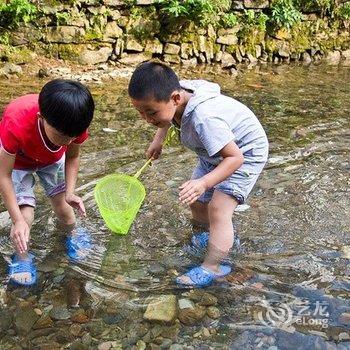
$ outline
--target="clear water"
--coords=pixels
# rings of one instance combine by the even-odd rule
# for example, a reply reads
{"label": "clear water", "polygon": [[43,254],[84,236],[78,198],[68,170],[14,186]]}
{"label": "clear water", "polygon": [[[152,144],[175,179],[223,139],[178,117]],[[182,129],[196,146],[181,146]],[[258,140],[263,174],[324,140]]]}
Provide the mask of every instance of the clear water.
{"label": "clear water", "polygon": [[[192,326],[181,325],[179,332],[172,342],[200,349],[214,348],[233,349],[350,349],[350,325],[341,315],[350,311],[350,267],[343,251],[350,243],[349,157],[350,153],[350,68],[319,66],[280,66],[255,69],[236,79],[214,71],[180,72],[182,77],[205,78],[219,83],[225,93],[248,105],[258,116],[267,132],[271,145],[269,162],[247,204],[234,215],[234,224],[240,240],[229,257],[236,269],[227,279],[205,290],[218,298],[219,319],[205,318]],[[70,332],[72,321],[56,321],[43,341],[40,334],[17,335],[15,320],[0,334],[2,346],[10,348],[17,342],[24,348],[54,340],[63,348],[89,331],[96,340],[91,346],[109,340],[121,340],[124,348],[130,348],[145,335],[143,329],[154,329],[154,325],[141,320],[150,295],[174,294],[180,297],[185,292],[173,283],[174,275],[201,261],[187,254],[184,248],[192,234],[189,209],[178,202],[178,186],[189,178],[196,161],[194,154],[177,144],[165,149],[162,158],[140,176],[148,192],[143,206],[129,234],[124,236],[115,235],[106,229],[93,199],[93,188],[98,178],[113,172],[134,174],[145,161],[144,152],[155,131],[139,118],[128,100],[126,89],[127,79],[121,79],[92,89],[97,105],[96,117],[91,128],[91,137],[84,147],[77,192],[84,198],[88,216],[81,224],[91,231],[96,246],[91,258],[82,264],[76,265],[69,263],[64,252],[63,238],[58,229],[47,201],[39,189],[35,221],[32,231],[32,249],[38,257],[40,274],[38,287],[32,290],[6,289],[6,262],[1,262],[0,267],[3,302],[2,311],[12,316],[29,303],[32,308],[49,309],[51,305],[65,305],[74,298],[89,318],[79,336],[63,340],[58,335],[64,331]],[[43,81],[24,78],[22,82],[0,81],[2,95],[1,106],[20,94],[39,91]],[[6,220],[2,220],[0,249],[5,257],[11,253]],[[196,335],[204,327],[211,331],[210,338]],[[112,313],[118,320],[112,326],[106,320]],[[101,332],[91,331],[99,321],[103,324]],[[102,128],[110,128],[118,132],[105,132]]]}

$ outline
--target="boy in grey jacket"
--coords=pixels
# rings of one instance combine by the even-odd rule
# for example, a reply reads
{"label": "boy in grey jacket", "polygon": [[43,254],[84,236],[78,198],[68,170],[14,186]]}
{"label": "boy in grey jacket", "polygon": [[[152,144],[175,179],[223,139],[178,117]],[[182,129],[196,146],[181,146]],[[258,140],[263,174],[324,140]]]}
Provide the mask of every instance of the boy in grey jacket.
{"label": "boy in grey jacket", "polygon": [[228,253],[233,244],[233,236],[232,215],[237,205],[244,203],[257,180],[267,160],[268,154],[268,141],[264,130],[255,115],[244,105],[234,99],[221,94],[219,85],[202,80],[179,81],[172,69],[162,63],[146,62],[137,67],[129,83],[129,94],[133,104],[144,120],[158,128],[154,138],[147,151],[147,156],[157,159],[161,153],[162,145],[169,127],[172,123],[179,128],[181,142],[196,153],[198,157],[198,164],[194,171],[191,179],[180,186],[179,198],[181,202],[190,205],[194,221],[210,228],[210,232],[203,232],[192,236],[192,244],[195,249],[209,248],[203,264],[192,269],[176,279],[179,284],[201,287],[209,285],[216,279],[231,273],[231,267],[221,263]]}

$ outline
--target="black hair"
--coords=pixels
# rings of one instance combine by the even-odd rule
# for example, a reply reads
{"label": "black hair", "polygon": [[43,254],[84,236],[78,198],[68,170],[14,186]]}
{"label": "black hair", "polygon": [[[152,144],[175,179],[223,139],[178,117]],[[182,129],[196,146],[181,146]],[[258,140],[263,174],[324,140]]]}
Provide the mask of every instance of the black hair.
{"label": "black hair", "polygon": [[76,81],[71,80],[55,79],[44,85],[39,95],[39,103],[40,113],[50,126],[51,126],[64,135],[71,137],[76,137],[83,133],[89,126],[92,120],[95,106],[91,93],[84,85]]}
{"label": "black hair", "polygon": [[178,77],[172,69],[166,65],[158,62],[148,61],[137,66],[129,82],[128,91],[130,98],[137,100],[142,100],[148,98],[153,98],[157,101],[169,101],[172,93],[177,90],[181,89]]}

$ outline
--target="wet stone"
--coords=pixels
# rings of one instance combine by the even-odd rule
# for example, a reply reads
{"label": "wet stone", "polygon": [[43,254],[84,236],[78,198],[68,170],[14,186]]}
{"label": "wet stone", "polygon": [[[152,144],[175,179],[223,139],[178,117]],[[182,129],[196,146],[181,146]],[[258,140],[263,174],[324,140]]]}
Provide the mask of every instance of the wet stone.
{"label": "wet stone", "polygon": [[172,344],[169,349],[170,350],[184,350],[184,346],[179,344]]}
{"label": "wet stone", "polygon": [[169,349],[172,344],[172,341],[169,339],[164,339],[160,345],[160,347],[162,350],[165,349]]}
{"label": "wet stone", "polygon": [[184,299],[179,299],[178,304],[179,309],[182,310],[180,309],[194,308],[194,304],[191,300],[183,298]]}
{"label": "wet stone", "polygon": [[197,305],[192,308],[187,308],[179,310],[179,312],[178,317],[181,322],[186,325],[194,325],[198,323],[198,322],[202,320],[206,313],[206,308],[203,306]]}
{"label": "wet stone", "polygon": [[54,341],[49,341],[47,342],[38,344],[34,349],[37,350],[57,350],[61,349],[61,345]]}
{"label": "wet stone", "polygon": [[84,309],[79,309],[71,315],[71,319],[73,322],[82,323],[87,323],[89,321],[89,317],[86,314]]}
{"label": "wet stone", "polygon": [[72,324],[69,329],[69,331],[72,335],[76,337],[81,333],[82,329],[81,325],[77,324]]}
{"label": "wet stone", "polygon": [[59,276],[64,274],[65,270],[61,267],[57,269],[56,269],[53,274],[55,277]]}
{"label": "wet stone", "polygon": [[209,293],[195,290],[191,297],[189,298],[191,299],[198,302],[199,305],[206,306],[213,306],[217,304],[218,300],[215,296]]}
{"label": "wet stone", "polygon": [[152,263],[149,267],[148,269],[150,273],[157,275],[163,273],[164,273],[165,269],[163,266],[158,263]]}
{"label": "wet stone", "polygon": [[140,340],[138,340],[136,344],[136,349],[139,350],[145,350],[146,348],[146,343],[144,341]]}
{"label": "wet stone", "polygon": [[74,336],[70,333],[63,329],[58,331],[55,334],[55,340],[61,344],[69,343],[73,341],[74,340]]}
{"label": "wet stone", "polygon": [[71,307],[78,307],[80,302],[82,288],[81,287],[81,282],[75,279],[72,279],[67,282],[66,288],[67,300],[67,304]]}
{"label": "wet stone", "polygon": [[90,345],[92,341],[92,338],[90,334],[88,333],[87,333],[83,335],[82,339],[82,343],[85,345]]}
{"label": "wet stone", "polygon": [[21,308],[16,312],[15,317],[15,321],[14,319],[16,329],[18,334],[27,334],[34,325],[39,318],[40,317],[36,314],[31,306],[28,306]]}
{"label": "wet stone", "polygon": [[33,329],[39,329],[48,328],[52,327],[54,323],[50,316],[46,314],[44,316],[43,314],[35,324],[34,323]]}
{"label": "wet stone", "polygon": [[138,337],[129,337],[125,339],[123,339],[122,344],[123,349],[126,348],[128,348],[134,345],[135,345],[138,340]]}
{"label": "wet stone", "polygon": [[107,341],[107,342],[100,343],[97,348],[99,350],[108,350],[112,348],[112,346],[111,341]]}
{"label": "wet stone", "polygon": [[69,350],[88,350],[89,348],[89,346],[85,344],[84,344],[81,342],[77,341],[73,343],[69,346]]}
{"label": "wet stone", "polygon": [[173,322],[176,318],[177,310],[177,300],[175,295],[162,295],[155,298],[152,302],[148,304],[146,311],[144,314],[144,319],[151,321],[159,321],[169,323]]}
{"label": "wet stone", "polygon": [[218,319],[220,316],[220,311],[217,307],[211,306],[207,308],[207,314],[210,318],[214,319]]}
{"label": "wet stone", "polygon": [[342,253],[342,256],[346,259],[350,259],[350,246],[343,246],[341,249]]}
{"label": "wet stone", "polygon": [[65,320],[70,318],[70,313],[66,307],[64,306],[56,306],[58,307],[53,307],[51,311],[50,312],[50,316],[55,320]]}
{"label": "wet stone", "polygon": [[44,272],[47,273],[55,271],[57,268],[57,262],[50,260],[49,261],[45,261],[39,264],[38,267],[38,271]]}
{"label": "wet stone", "polygon": [[106,314],[108,315],[104,315],[102,319],[103,319],[103,322],[109,325],[116,324],[122,322],[123,318],[123,316],[119,314]]}
{"label": "wet stone", "polygon": [[344,332],[340,332],[342,333],[339,333],[338,337],[339,341],[350,340],[350,333]]}
{"label": "wet stone", "polygon": [[12,323],[12,314],[10,310],[6,309],[0,309],[0,315],[1,313],[0,322],[0,334],[7,331],[10,327]]}
{"label": "wet stone", "polygon": [[350,325],[350,313],[342,313],[339,318],[339,320],[342,324],[349,325]]}

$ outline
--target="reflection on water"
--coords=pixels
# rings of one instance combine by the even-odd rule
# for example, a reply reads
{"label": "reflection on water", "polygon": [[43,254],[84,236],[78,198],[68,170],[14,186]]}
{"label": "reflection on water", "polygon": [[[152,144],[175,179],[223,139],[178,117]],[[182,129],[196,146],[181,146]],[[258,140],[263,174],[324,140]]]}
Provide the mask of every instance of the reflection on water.
{"label": "reflection on water", "polygon": [[[105,227],[97,211],[92,192],[97,179],[112,172],[135,173],[144,161],[144,152],[154,131],[140,120],[128,101],[126,91],[127,79],[92,88],[98,109],[82,158],[78,192],[84,197],[89,217],[81,223],[92,232],[95,248],[90,259],[79,266],[69,263],[64,253],[63,237],[58,230],[47,202],[39,189],[39,203],[32,231],[32,248],[39,260],[40,282],[34,290],[6,290],[6,263],[0,265],[1,278],[0,297],[3,319],[0,323],[1,348],[13,348],[16,338],[24,349],[45,344],[59,348],[75,342],[88,349],[113,340],[105,348],[150,348],[195,349],[199,348],[262,349],[350,349],[350,336],[349,201],[350,77],[348,68],[281,66],[279,70],[268,68],[250,72],[236,80],[229,76],[197,72],[197,77],[206,78],[220,83],[224,92],[248,105],[259,117],[267,132],[271,145],[269,163],[246,205],[235,213],[234,224],[241,240],[229,257],[236,269],[232,274],[212,287],[194,293],[179,288],[173,284],[174,276],[201,260],[188,254],[185,247],[191,234],[190,213],[177,199],[179,185],[188,179],[196,162],[194,155],[177,144],[166,149],[162,157],[141,176],[148,193],[145,202],[130,233],[125,236],[112,235]],[[143,314],[152,296],[174,293],[180,301],[179,321],[166,327],[143,320]],[[10,82],[0,83],[4,104],[19,94],[38,91],[41,81],[24,81],[22,86]],[[3,226],[0,247],[4,256],[11,253],[7,228]],[[190,316],[183,311],[190,308],[193,312]],[[184,71],[182,77],[194,77]],[[184,302],[192,307],[183,308]],[[203,304],[205,298],[213,299]]]}

